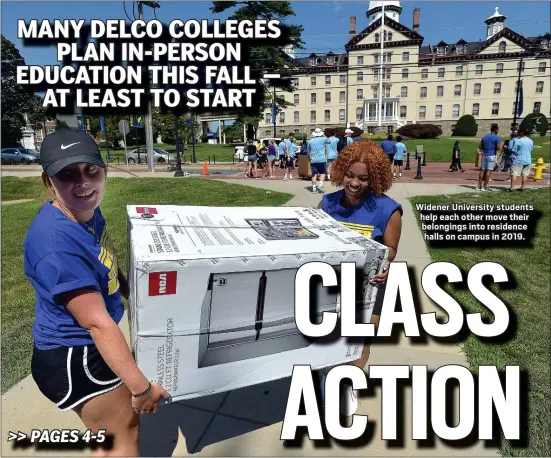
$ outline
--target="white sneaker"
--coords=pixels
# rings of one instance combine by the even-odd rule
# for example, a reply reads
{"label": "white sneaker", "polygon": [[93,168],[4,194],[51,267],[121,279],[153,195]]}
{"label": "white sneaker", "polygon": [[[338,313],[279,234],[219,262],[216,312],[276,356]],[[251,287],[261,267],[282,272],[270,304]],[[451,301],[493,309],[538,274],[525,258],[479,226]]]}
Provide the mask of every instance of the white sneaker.
{"label": "white sneaker", "polygon": [[289,179],[292,180],[294,180],[294,177],[291,175]]}
{"label": "white sneaker", "polygon": [[342,415],[347,416],[351,416],[355,413],[359,406],[357,391],[353,389],[351,385],[345,384],[341,387],[340,407],[340,411]]}
{"label": "white sneaker", "polygon": [[312,193],[315,194],[319,192],[316,186],[313,186],[312,189]]}
{"label": "white sneaker", "polygon": [[288,179],[288,177],[286,176],[282,179],[285,181],[289,180]]}

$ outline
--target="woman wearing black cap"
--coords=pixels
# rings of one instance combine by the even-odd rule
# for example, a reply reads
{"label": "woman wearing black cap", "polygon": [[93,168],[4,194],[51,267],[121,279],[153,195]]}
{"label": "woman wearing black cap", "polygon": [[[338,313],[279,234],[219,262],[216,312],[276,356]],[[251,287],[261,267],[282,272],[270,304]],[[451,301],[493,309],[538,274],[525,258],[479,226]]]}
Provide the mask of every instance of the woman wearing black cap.
{"label": "woman wearing black cap", "polygon": [[87,428],[94,431],[103,430],[113,437],[113,447],[109,454],[127,456],[138,456],[139,414],[156,413],[160,398],[168,399],[168,393],[159,385],[148,380],[137,366],[118,324],[124,313],[121,294],[128,298],[128,288],[124,276],[119,269],[116,254],[99,207],[103,197],[106,177],[106,168],[98,148],[93,139],[87,133],[61,129],[45,137],[41,149],[41,160],[44,171],[42,178],[54,198],[42,206],[29,228],[24,245],[24,271],[36,292],[36,314],[33,328],[34,348],[31,367],[32,375],[41,392],[63,411],[71,409],[77,413]]}

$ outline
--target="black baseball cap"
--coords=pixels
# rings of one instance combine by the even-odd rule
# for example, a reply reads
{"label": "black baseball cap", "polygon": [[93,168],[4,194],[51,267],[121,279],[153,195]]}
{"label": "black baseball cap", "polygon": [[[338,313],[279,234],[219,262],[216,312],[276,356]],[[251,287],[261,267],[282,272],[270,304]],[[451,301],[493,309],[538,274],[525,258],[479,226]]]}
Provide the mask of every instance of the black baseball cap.
{"label": "black baseball cap", "polygon": [[66,167],[76,163],[89,163],[104,168],[106,167],[98,147],[94,140],[88,133],[67,129],[60,129],[46,136],[43,141],[40,150],[41,161],[43,169],[48,176],[53,177]]}

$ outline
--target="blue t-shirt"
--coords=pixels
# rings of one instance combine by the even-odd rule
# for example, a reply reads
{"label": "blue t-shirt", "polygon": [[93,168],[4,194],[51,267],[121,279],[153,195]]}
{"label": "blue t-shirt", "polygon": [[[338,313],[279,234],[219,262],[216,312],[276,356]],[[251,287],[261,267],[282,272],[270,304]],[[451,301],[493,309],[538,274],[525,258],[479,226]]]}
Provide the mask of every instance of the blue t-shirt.
{"label": "blue t-shirt", "polygon": [[484,156],[495,156],[497,152],[497,147],[501,142],[501,138],[495,134],[491,133],[484,136],[481,140],[481,147]]}
{"label": "blue t-shirt", "polygon": [[117,324],[121,319],[125,310],[121,300],[118,276],[118,261],[112,242],[105,228],[105,221],[99,208],[95,210],[93,219],[86,224],[95,231],[96,235],[84,225],[72,221],[50,202],[46,202],[42,207],[30,226],[23,246],[24,272],[35,290],[36,303],[35,318],[32,332],[36,348],[44,350],[64,346],[76,346],[89,345],[94,343],[88,331],[80,326],[77,321],[59,301],[59,295],[83,288],[94,289],[102,294],[108,313]]}
{"label": "blue t-shirt", "polygon": [[322,210],[341,223],[365,236],[381,243],[383,242],[383,238],[389,219],[395,211],[399,211],[401,216],[403,213],[402,206],[396,201],[384,194],[377,196],[370,192],[360,203],[353,207],[346,208],[341,205],[344,197],[344,189],[323,196],[322,201]]}
{"label": "blue t-shirt", "polygon": [[279,155],[281,156],[285,154],[285,152],[284,148],[287,148],[286,141],[281,141],[279,144]]}
{"label": "blue t-shirt", "polygon": [[337,147],[339,142],[339,138],[335,136],[332,136],[326,140],[327,144],[326,142],[327,159],[331,160],[335,160],[336,159],[338,155],[338,151]]}
{"label": "blue t-shirt", "polygon": [[326,163],[325,147],[327,138],[324,136],[319,137],[314,137],[308,140],[308,146],[310,158],[311,163]]}
{"label": "blue t-shirt", "polygon": [[289,142],[288,145],[289,155],[293,158],[295,158],[298,147],[295,143]]}
{"label": "blue t-shirt", "polygon": [[397,142],[395,146],[396,150],[396,152],[394,158],[396,160],[403,160],[404,154],[406,151],[406,145],[400,142]]}
{"label": "blue t-shirt", "polygon": [[513,154],[513,164],[528,165],[532,163],[533,140],[528,137],[520,137],[516,142],[514,146],[514,151],[518,154]]}
{"label": "blue t-shirt", "polygon": [[389,140],[385,140],[383,141],[382,141],[380,146],[387,155],[391,155],[396,153],[396,146],[394,142]]}
{"label": "blue t-shirt", "polygon": [[[504,152],[507,154],[512,155],[512,151],[513,153],[515,150],[515,146],[518,141],[518,138],[516,137],[510,140],[508,144],[508,150]],[[514,158],[514,155],[513,156]]]}
{"label": "blue t-shirt", "polygon": [[353,139],[351,137],[347,137],[347,145],[351,144],[353,143]]}

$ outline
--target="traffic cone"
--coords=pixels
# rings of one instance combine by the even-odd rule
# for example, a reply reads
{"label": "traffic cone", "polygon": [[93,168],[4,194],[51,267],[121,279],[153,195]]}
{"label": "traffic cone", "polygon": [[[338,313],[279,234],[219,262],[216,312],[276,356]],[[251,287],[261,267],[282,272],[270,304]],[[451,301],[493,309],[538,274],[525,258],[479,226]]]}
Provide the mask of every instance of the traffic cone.
{"label": "traffic cone", "polygon": [[202,175],[204,176],[208,175],[208,167],[206,159],[205,161],[204,159],[204,163],[202,171]]}

